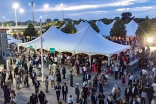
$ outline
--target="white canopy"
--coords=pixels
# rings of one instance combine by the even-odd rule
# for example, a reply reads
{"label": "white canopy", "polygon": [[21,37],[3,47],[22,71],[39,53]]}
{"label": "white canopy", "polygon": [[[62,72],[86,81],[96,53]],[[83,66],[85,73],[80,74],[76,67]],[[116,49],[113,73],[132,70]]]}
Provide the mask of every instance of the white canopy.
{"label": "white canopy", "polygon": [[[117,44],[108,40],[104,38],[93,30],[91,26],[90,25],[88,26],[79,32],[75,34],[66,34],[64,33],[52,26],[47,32],[42,35],[44,41],[43,42],[43,48],[49,50],[49,48],[55,48],[56,51],[63,52],[80,53],[85,53],[91,55],[100,54],[108,56],[110,56],[113,54],[118,53],[125,50],[131,48],[128,46]],[[19,46],[25,46],[27,47],[32,46],[37,49],[40,48],[40,37],[38,37],[38,38],[30,42],[26,43],[19,44]]]}
{"label": "white canopy", "polygon": [[99,34],[103,36],[110,36],[110,31],[113,26],[115,21],[114,21],[110,24],[107,25],[105,24],[101,21],[97,21],[96,24],[98,27],[100,31]]}
{"label": "white canopy", "polygon": [[135,33],[138,27],[138,25],[132,18],[131,23],[130,21],[127,25],[126,23],[126,32],[127,30],[126,36],[136,36],[136,33]]}
{"label": "white canopy", "polygon": [[75,25],[75,26],[77,30],[77,32],[78,32],[90,25],[87,21],[83,22],[82,20],[78,25]]}
{"label": "white canopy", "polygon": [[22,43],[22,41],[20,40],[18,40],[14,38],[8,34],[7,36],[8,42],[8,44],[15,43]]}
{"label": "white canopy", "polygon": [[130,48],[130,46],[122,45],[115,43],[104,38],[99,34],[94,31],[91,26],[88,26],[86,31],[79,43],[76,47],[75,50],[75,52],[80,53],[85,53],[93,55],[98,54],[102,54],[108,56],[108,57],[114,54],[116,54],[122,51],[124,51]]}

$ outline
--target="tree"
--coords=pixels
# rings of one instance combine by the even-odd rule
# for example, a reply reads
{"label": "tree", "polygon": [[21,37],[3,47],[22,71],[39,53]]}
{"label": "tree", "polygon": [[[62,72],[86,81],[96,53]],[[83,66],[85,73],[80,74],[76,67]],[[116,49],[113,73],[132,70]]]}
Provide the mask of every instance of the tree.
{"label": "tree", "polygon": [[68,21],[65,26],[65,27],[60,30],[63,32],[69,34],[73,34],[77,32],[77,28],[76,30],[75,25],[72,21]]}
{"label": "tree", "polygon": [[100,32],[100,31],[97,25],[96,26],[96,21],[92,20],[90,21],[88,21],[91,27],[98,33]]}
{"label": "tree", "polygon": [[132,13],[130,12],[123,12],[121,15],[121,20],[122,18],[123,22],[127,24],[127,23],[131,21],[132,15]]}
{"label": "tree", "polygon": [[74,22],[76,25],[80,24],[80,22],[84,20],[80,19],[78,21],[74,21]]}
{"label": "tree", "polygon": [[100,20],[105,24],[111,24],[112,23],[114,19],[110,19],[104,18]]}
{"label": "tree", "polygon": [[125,25],[121,19],[117,19],[112,28],[111,27],[110,35],[112,36],[121,37],[125,37],[126,35],[126,29]]}
{"label": "tree", "polygon": [[146,16],[145,20],[139,24],[138,28],[136,32],[136,35],[139,37],[145,38],[143,37],[154,35],[156,33],[156,29],[151,22],[148,16]]}
{"label": "tree", "polygon": [[46,30],[46,31],[52,26],[56,26],[57,24],[57,22],[56,21],[52,21],[52,22],[47,23],[43,26]]}
{"label": "tree", "polygon": [[38,32],[36,31],[33,24],[29,24],[28,27],[29,28],[26,28],[23,34],[25,36],[30,36],[30,40],[32,36],[36,36]]}

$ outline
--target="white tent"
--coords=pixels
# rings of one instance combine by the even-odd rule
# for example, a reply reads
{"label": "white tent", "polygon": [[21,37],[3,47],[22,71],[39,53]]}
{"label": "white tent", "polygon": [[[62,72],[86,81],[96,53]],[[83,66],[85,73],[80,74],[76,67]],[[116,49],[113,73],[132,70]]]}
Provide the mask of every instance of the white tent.
{"label": "white tent", "polygon": [[86,31],[79,43],[76,47],[75,50],[75,52],[80,53],[86,53],[92,55],[98,54],[102,54],[108,56],[110,56],[114,54],[118,54],[119,52],[124,51],[130,48],[129,46],[123,45],[118,44],[108,40],[104,38],[99,34],[94,31],[91,26],[88,26]]}
{"label": "white tent", "polygon": [[8,42],[8,44],[15,43],[22,43],[22,41],[20,40],[18,40],[14,38],[8,34],[7,36]]}
{"label": "white tent", "polygon": [[97,21],[96,24],[98,27],[100,31],[99,34],[103,36],[110,36],[110,31],[113,26],[115,21],[114,21],[110,24],[107,25],[105,24],[101,21]]}
{"label": "white tent", "polygon": [[90,25],[87,21],[83,22],[82,20],[78,25],[75,25],[75,26],[77,30],[77,32],[78,32]]}
{"label": "white tent", "polygon": [[[55,50],[60,52],[64,51],[74,53],[85,53],[91,55],[100,54],[104,55],[109,56],[113,54],[118,53],[125,50],[129,48],[129,46],[125,46],[123,45],[117,44],[108,40],[104,38],[93,30],[91,26],[90,25],[88,26],[79,32],[75,34],[66,34],[64,33],[52,26],[47,32],[43,34],[43,48],[49,50],[49,48],[55,48]],[[30,42],[26,43],[19,44],[19,46],[23,46],[27,47],[32,46],[37,49],[38,48],[40,48],[40,37],[38,37],[38,38]]]}
{"label": "white tent", "polygon": [[126,36],[136,36],[136,34],[135,33],[138,27],[138,25],[133,19],[127,24],[126,25],[126,32],[127,30]]}
{"label": "white tent", "polygon": [[[60,51],[58,52],[64,51],[73,53],[73,51],[75,47],[75,45],[79,43],[79,41],[82,37],[82,36],[85,32],[86,31],[81,31],[75,34],[67,34],[62,32],[53,26],[47,30],[42,36],[43,40],[43,48],[49,50],[51,48],[55,48],[55,50]],[[37,49],[41,48],[41,41],[40,37],[36,38],[35,40],[25,43],[19,44],[19,46],[23,46],[27,47],[32,46]]]}

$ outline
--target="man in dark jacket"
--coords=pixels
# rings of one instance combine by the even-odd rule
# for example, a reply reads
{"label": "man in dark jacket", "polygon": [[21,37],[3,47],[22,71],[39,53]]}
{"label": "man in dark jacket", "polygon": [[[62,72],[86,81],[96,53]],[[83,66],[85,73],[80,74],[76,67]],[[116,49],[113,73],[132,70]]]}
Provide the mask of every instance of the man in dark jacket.
{"label": "man in dark jacket", "polygon": [[63,86],[62,87],[62,91],[63,99],[66,103],[67,100],[66,100],[68,92],[68,87],[65,82]]}
{"label": "man in dark jacket", "polygon": [[66,70],[64,66],[62,69],[63,79],[65,79]]}
{"label": "man in dark jacket", "polygon": [[91,97],[92,104],[97,104],[97,96],[95,92],[94,91]]}
{"label": "man in dark jacket", "polygon": [[80,92],[79,87],[79,83],[76,83],[75,93],[77,97],[76,98],[76,103],[79,103],[79,98]]}
{"label": "man in dark jacket", "polygon": [[30,95],[30,104],[37,104],[37,98],[35,94],[33,92],[31,97]]}
{"label": "man in dark jacket", "polygon": [[128,85],[126,89],[125,88],[125,93],[124,94],[127,100],[127,102],[129,102],[129,98],[131,94],[131,91]]}

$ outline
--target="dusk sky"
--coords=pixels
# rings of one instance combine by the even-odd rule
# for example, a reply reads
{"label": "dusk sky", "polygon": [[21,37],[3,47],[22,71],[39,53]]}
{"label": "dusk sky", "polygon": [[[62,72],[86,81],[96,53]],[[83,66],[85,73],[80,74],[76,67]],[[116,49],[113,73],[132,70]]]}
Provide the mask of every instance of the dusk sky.
{"label": "dusk sky", "polygon": [[[47,12],[49,13],[48,18],[53,19],[57,18],[61,20],[62,20],[63,16],[62,15],[62,8],[60,4],[62,3],[63,5],[64,14],[64,18],[69,18],[78,20],[80,18],[88,20],[105,18],[109,18],[120,17],[120,14],[123,12],[130,12],[136,17],[144,17],[147,15],[151,18],[156,17],[156,0],[32,0],[35,4],[34,10],[35,20],[35,21],[39,21],[40,16],[42,16],[45,21]],[[29,4],[30,0],[3,0],[1,3],[0,7],[0,11],[1,21],[3,16],[5,17],[4,21],[12,20],[14,21],[15,19],[13,5],[14,3],[18,3],[19,4],[19,8],[17,10],[17,20],[20,21],[32,20],[31,7]],[[21,15],[19,11],[21,7],[22,8],[24,9],[24,13],[22,14]],[[47,9],[45,9],[43,8],[45,4],[49,4],[49,8]]]}

